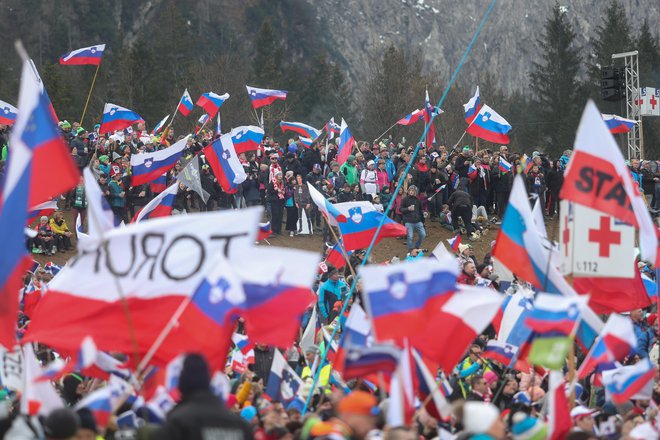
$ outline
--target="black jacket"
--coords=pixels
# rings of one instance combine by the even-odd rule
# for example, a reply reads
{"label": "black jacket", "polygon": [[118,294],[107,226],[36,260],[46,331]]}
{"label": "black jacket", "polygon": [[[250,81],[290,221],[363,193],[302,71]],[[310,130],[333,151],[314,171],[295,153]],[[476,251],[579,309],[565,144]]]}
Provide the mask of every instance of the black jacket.
{"label": "black jacket", "polygon": [[[416,223],[421,222],[423,217],[422,215],[421,204],[418,198],[408,195],[403,198],[400,209],[402,213],[402,219],[404,223]],[[415,207],[411,212],[408,208],[411,206]]]}
{"label": "black jacket", "polygon": [[253,439],[253,435],[249,426],[238,416],[226,409],[219,399],[209,391],[199,391],[182,401],[168,414],[165,424],[154,438],[170,440],[203,440],[209,438]]}
{"label": "black jacket", "polygon": [[459,206],[467,206],[471,207],[473,204],[472,197],[466,192],[457,190],[449,197],[448,204],[452,210]]}

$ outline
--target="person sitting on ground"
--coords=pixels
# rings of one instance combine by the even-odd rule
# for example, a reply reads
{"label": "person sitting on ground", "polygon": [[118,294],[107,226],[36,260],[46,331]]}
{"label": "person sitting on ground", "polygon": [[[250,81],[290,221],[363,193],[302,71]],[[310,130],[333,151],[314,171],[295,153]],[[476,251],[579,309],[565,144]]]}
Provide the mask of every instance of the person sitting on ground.
{"label": "person sitting on ground", "polygon": [[57,240],[49,224],[49,220],[47,216],[41,216],[39,224],[35,228],[37,235],[34,239],[34,246],[33,253],[43,253],[50,256],[55,254],[57,251]]}
{"label": "person sitting on ground", "polygon": [[60,252],[64,252],[72,248],[71,239],[71,232],[65,220],[61,211],[57,211],[54,215],[50,220],[49,224],[52,231],[56,239],[56,245]]}

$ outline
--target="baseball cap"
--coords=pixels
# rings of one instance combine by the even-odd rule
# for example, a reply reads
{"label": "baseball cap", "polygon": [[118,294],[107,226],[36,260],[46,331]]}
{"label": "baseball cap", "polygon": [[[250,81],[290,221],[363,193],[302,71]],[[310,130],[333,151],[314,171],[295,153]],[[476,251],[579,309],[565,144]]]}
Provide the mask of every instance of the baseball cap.
{"label": "baseball cap", "polygon": [[579,418],[587,416],[594,416],[598,414],[599,412],[593,409],[588,408],[582,405],[578,405],[571,410],[570,415],[573,419]]}
{"label": "baseball cap", "polygon": [[368,416],[372,416],[376,415],[378,411],[376,398],[370,394],[364,391],[354,391],[342,399],[339,403],[337,409],[339,413]]}

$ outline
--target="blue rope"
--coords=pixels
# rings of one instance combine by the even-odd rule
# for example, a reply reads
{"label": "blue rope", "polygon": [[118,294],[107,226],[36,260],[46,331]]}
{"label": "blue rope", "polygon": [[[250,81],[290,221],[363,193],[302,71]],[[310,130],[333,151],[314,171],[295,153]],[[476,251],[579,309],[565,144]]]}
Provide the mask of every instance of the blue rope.
{"label": "blue rope", "polygon": [[[438,103],[437,107],[440,108],[444,102],[460,71],[478,36],[481,32],[488,18],[493,10],[497,0],[492,0],[491,4],[479,24],[471,40],[463,54]],[[376,243],[378,236],[396,198],[392,197],[386,209],[356,274],[357,274],[343,303],[339,317],[343,316],[356,287],[360,272],[365,265]],[[431,118],[417,144],[409,162],[404,172],[401,176],[393,194],[396,195],[401,187],[415,159],[421,145],[424,141],[431,126],[437,114],[432,112]],[[304,416],[308,408],[312,396],[317,385],[321,370],[324,366],[327,359],[327,355],[330,350],[328,348],[324,352],[314,377],[311,389],[305,403],[302,414]],[[340,326],[338,324],[334,329],[329,342],[331,344],[335,337]]]}

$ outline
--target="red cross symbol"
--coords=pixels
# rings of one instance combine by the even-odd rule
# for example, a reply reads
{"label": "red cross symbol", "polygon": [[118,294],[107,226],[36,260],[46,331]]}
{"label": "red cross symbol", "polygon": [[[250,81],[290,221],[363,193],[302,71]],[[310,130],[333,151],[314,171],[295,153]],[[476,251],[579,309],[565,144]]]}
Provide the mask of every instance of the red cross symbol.
{"label": "red cross symbol", "polygon": [[565,257],[568,257],[568,245],[570,238],[570,231],[568,223],[568,216],[565,217],[565,221],[564,230],[562,236],[562,240],[564,247],[565,253]]}
{"label": "red cross symbol", "polygon": [[589,234],[588,238],[589,242],[598,243],[599,249],[599,257],[610,257],[610,246],[614,244],[621,244],[621,232],[610,230],[610,217],[606,216],[600,216],[600,229],[589,229]]}
{"label": "red cross symbol", "polygon": [[650,99],[650,103],[652,107],[652,110],[655,110],[655,107],[658,102],[655,98],[656,97],[652,95]]}

